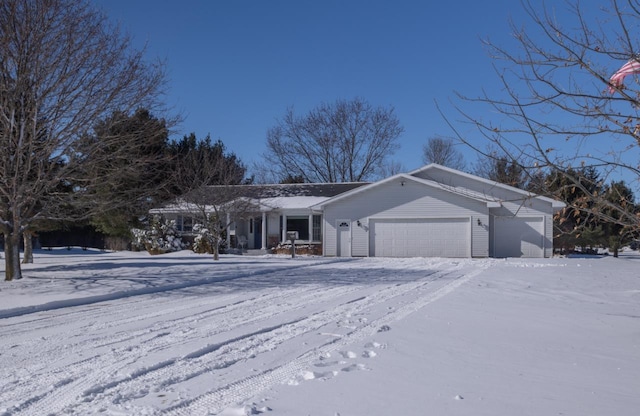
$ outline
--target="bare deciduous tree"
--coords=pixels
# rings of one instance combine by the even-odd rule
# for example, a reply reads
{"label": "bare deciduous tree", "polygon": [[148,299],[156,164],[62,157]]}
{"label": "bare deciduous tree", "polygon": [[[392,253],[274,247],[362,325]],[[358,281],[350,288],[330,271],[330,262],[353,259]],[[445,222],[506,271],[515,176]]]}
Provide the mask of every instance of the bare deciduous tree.
{"label": "bare deciduous tree", "polygon": [[116,198],[94,198],[97,186],[104,186],[121,174],[122,168],[108,170],[100,179],[93,176],[89,167],[93,165],[109,166],[108,161],[126,161],[125,166],[133,166],[138,162],[130,156],[143,140],[131,140],[127,135],[110,137],[92,144],[86,141],[95,123],[116,111],[129,113],[139,107],[158,109],[158,97],[164,83],[163,66],[144,63],[142,51],[132,49],[129,38],[106,20],[105,16],[85,0],[5,0],[0,3],[0,149],[0,231],[4,234],[6,259],[5,280],[21,278],[19,255],[20,238],[25,231],[34,230],[38,221],[45,219],[89,218],[91,214],[124,203]]}
{"label": "bare deciduous tree", "polygon": [[267,149],[264,167],[273,171],[278,178],[302,176],[306,182],[354,182],[374,179],[380,176],[380,168],[387,165],[388,158],[393,155],[398,146],[397,141],[403,130],[392,108],[374,107],[359,97],[350,101],[339,100],[332,104],[323,104],[302,117],[295,115],[293,109],[289,109],[277,125],[269,130],[267,136]]}
{"label": "bare deciduous tree", "polygon": [[[568,201],[573,209],[604,220],[638,229],[640,221],[636,213],[596,192],[592,192],[572,173],[581,168],[597,168],[603,183],[620,176],[637,188],[640,175],[638,160],[640,145],[640,90],[635,72],[628,75],[623,84],[611,76],[629,60],[637,60],[640,16],[640,6],[637,1],[607,0],[598,6],[583,4],[577,1],[562,3],[551,9],[540,3],[523,0],[522,4],[528,15],[531,24],[512,23],[512,28],[519,50],[512,51],[491,42],[485,42],[495,60],[500,87],[473,99],[460,94],[465,106],[479,105],[483,114],[496,114],[490,119],[474,115],[468,107],[458,109],[464,118],[477,126],[479,132],[492,146],[534,175],[541,170],[564,176],[568,188],[586,195],[578,201]],[[466,142],[484,155],[477,143]],[[556,196],[561,197],[565,189],[555,189]],[[464,141],[464,134],[456,133]]]}
{"label": "bare deciduous tree", "polygon": [[423,147],[423,163],[436,163],[451,168],[461,170],[465,168],[464,158],[461,152],[455,148],[456,143],[452,139],[448,139],[440,137],[431,137]]}
{"label": "bare deciduous tree", "polygon": [[214,260],[219,260],[219,247],[225,231],[238,216],[253,208],[252,201],[242,198],[242,189],[240,185],[244,180],[246,169],[233,153],[229,154],[225,152],[225,147],[221,141],[211,143],[208,137],[203,141],[198,142],[193,134],[186,137],[174,146],[177,150],[174,175],[175,185],[184,194],[178,199],[177,204],[184,213],[191,216],[199,225],[206,228],[211,239],[209,243],[213,250]]}

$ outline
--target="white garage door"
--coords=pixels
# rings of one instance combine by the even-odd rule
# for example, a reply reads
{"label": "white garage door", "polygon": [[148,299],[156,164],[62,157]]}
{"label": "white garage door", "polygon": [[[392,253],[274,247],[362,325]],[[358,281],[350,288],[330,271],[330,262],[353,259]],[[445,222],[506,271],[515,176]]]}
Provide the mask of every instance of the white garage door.
{"label": "white garage door", "polygon": [[512,217],[494,217],[494,257],[520,257],[539,258],[544,257],[543,245],[544,227],[543,217],[530,217],[526,218]]}
{"label": "white garage door", "polygon": [[446,219],[416,219],[386,220],[378,219],[370,221],[370,255],[378,257],[470,257],[470,218],[448,218]]}

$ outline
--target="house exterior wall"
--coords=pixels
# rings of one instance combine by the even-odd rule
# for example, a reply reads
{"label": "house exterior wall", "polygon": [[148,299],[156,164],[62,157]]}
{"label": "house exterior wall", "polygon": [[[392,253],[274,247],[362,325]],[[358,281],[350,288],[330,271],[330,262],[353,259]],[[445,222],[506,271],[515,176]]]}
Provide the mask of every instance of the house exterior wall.
{"label": "house exterior wall", "polygon": [[281,238],[280,233],[280,214],[276,212],[271,212],[267,214],[267,248],[271,248],[275,247],[279,243]]}
{"label": "house exterior wall", "polygon": [[471,218],[471,255],[475,257],[487,257],[489,253],[489,213],[485,203],[398,177],[391,181],[326,205],[323,212],[324,256],[337,256],[337,241],[336,220],[347,220],[351,221],[351,256],[369,256],[369,221],[376,218],[413,219],[442,218]]}
{"label": "house exterior wall", "polygon": [[[467,177],[453,174],[447,171],[435,167],[425,171],[417,172],[414,176],[426,179],[437,181],[445,185],[459,186],[482,193],[487,195],[491,195],[501,200],[505,201],[500,208],[491,208],[490,213],[492,217],[489,229],[493,230],[493,219],[500,216],[511,217],[517,216],[523,218],[542,217],[544,222],[543,226],[544,228],[543,245],[544,257],[551,257],[553,254],[553,208],[550,201],[542,200],[538,198],[531,198],[518,192],[511,191],[507,189]],[[493,256],[495,251],[493,235],[490,238],[490,255]]]}

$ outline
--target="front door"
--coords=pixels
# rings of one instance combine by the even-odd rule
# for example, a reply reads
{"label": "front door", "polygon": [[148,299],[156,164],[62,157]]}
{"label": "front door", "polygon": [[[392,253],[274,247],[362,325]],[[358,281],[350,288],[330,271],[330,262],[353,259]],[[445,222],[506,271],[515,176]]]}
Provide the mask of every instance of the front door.
{"label": "front door", "polygon": [[351,220],[336,220],[337,238],[337,256],[342,257],[351,257]]}
{"label": "front door", "polygon": [[261,217],[253,218],[254,243],[253,247],[256,249],[260,249],[262,246],[262,219]]}

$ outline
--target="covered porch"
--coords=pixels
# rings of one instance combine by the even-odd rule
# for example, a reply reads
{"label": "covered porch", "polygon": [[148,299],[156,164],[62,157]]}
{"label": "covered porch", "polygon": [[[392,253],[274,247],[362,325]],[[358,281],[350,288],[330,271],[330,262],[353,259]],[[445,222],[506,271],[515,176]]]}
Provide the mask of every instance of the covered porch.
{"label": "covered porch", "polygon": [[313,212],[309,209],[301,210],[276,210],[257,212],[232,221],[230,213],[229,216],[227,232],[227,247],[245,250],[272,250],[284,243],[288,244],[287,231],[295,231],[299,234],[295,243],[296,244],[322,245],[322,214]]}

